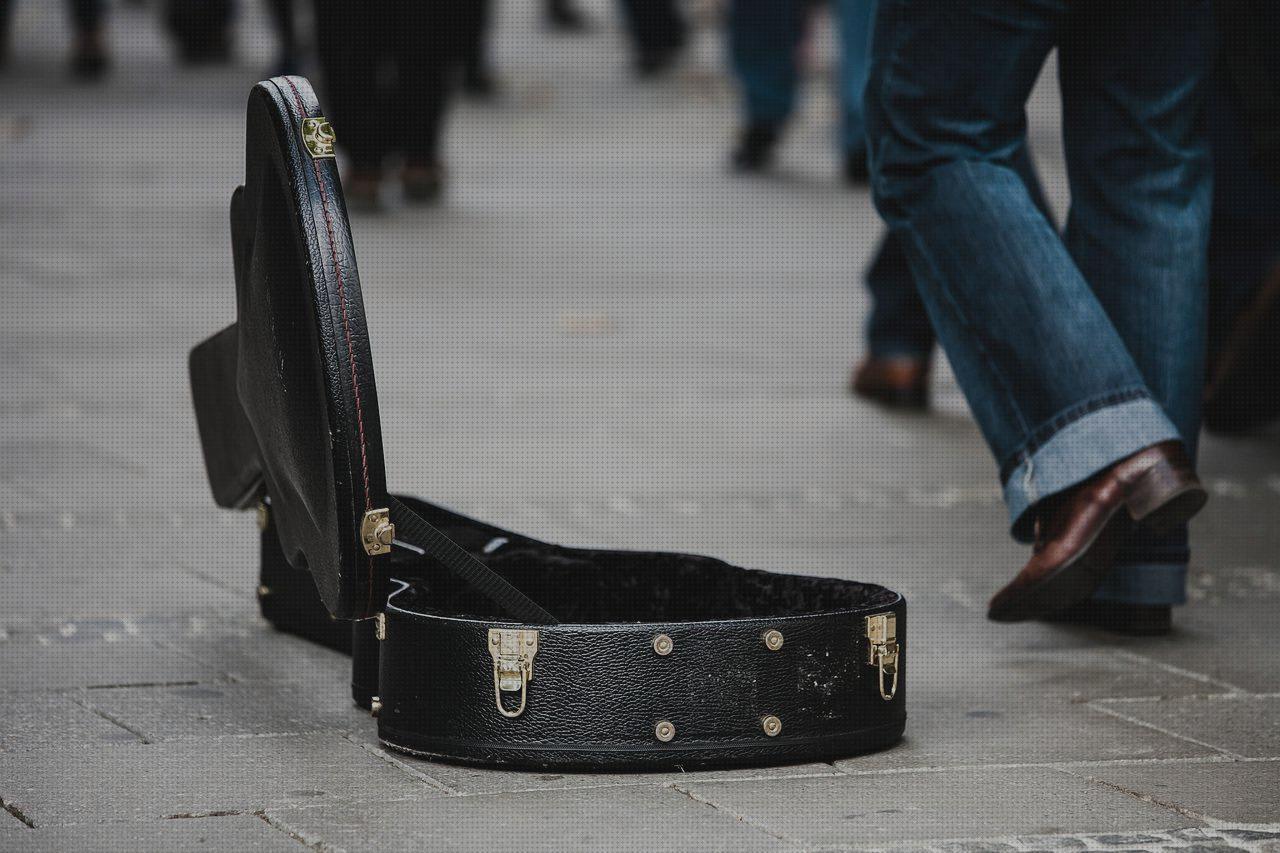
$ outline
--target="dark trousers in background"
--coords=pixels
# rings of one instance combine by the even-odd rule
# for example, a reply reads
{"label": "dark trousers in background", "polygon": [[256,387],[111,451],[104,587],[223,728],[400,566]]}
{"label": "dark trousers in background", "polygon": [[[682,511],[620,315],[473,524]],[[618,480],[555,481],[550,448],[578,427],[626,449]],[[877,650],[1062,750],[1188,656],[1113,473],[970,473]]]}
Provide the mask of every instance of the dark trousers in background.
{"label": "dark trousers in background", "polygon": [[620,0],[626,22],[637,51],[642,57],[662,55],[676,51],[686,42],[686,26],[675,0]]}
{"label": "dark trousers in background", "polygon": [[[904,250],[938,336],[998,464],[1015,537],[1030,540],[1039,503],[1151,444],[1180,438],[1194,455],[1200,424],[1206,305],[1206,254],[1210,216],[1211,172],[1203,106],[1212,48],[1213,25],[1209,0],[1168,0],[1156,13],[1142,0],[1071,2],[1064,0],[881,0],[876,21],[867,105],[875,200]],[[1025,103],[1045,61],[1057,47],[1072,207],[1062,236],[1039,208],[1014,163],[1026,147]],[[1163,536],[1137,531],[1097,596],[1137,604],[1175,604],[1185,600],[1186,529]]]}
{"label": "dark trousers in background", "polygon": [[471,0],[373,0],[357,3],[346,0],[315,0],[317,39],[323,73],[326,110],[340,146],[349,154],[355,170],[378,171],[389,154],[401,155],[413,164],[431,164],[438,159],[439,146],[454,76],[473,10]]}
{"label": "dark trousers in background", "polygon": [[[101,27],[106,9],[105,0],[70,0],[67,4],[73,27],[78,34],[93,32]],[[0,36],[6,34],[14,0],[0,0]]]}

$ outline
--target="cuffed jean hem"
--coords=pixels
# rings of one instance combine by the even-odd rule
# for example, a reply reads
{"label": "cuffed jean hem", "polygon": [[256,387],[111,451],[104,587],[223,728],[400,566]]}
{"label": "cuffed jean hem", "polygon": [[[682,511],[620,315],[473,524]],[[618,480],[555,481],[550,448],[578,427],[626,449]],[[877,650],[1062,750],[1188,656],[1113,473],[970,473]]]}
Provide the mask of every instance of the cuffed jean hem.
{"label": "cuffed jean hem", "polygon": [[1181,605],[1186,603],[1187,563],[1138,563],[1140,564],[1117,565],[1093,594],[1093,599],[1098,600],[1140,605]]}
{"label": "cuffed jean hem", "polygon": [[1148,397],[1140,397],[1092,411],[1066,424],[1040,445],[1012,471],[1004,486],[1004,499],[1008,509],[1013,538],[1025,543],[1032,541],[1034,534],[1034,514],[1029,512],[1039,501],[1082,482],[1098,472],[1144,448],[1163,441],[1180,439],[1179,433],[1160,406]]}

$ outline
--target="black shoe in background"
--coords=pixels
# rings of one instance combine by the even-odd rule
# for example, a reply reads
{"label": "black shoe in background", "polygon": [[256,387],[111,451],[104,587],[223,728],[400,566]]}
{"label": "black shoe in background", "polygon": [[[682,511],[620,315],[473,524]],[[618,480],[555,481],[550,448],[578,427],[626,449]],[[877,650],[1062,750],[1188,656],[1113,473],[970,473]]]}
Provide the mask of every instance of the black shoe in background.
{"label": "black shoe in background", "polygon": [[740,134],[738,144],[731,157],[733,168],[740,173],[756,173],[764,171],[771,163],[780,134],[776,126],[765,124],[753,124],[747,126]]}
{"label": "black shoe in background", "polygon": [[1089,599],[1043,618],[1048,622],[1099,628],[1118,634],[1129,636],[1164,636],[1170,634],[1172,629],[1171,607],[1166,605],[1140,605]]}
{"label": "black shoe in background", "polygon": [[71,60],[72,74],[81,81],[90,82],[102,79],[109,69],[109,60],[100,33],[87,33],[78,36]]}
{"label": "black shoe in background", "polygon": [[563,33],[582,33],[589,29],[587,19],[577,7],[569,0],[547,0],[545,8],[546,22],[552,30]]}

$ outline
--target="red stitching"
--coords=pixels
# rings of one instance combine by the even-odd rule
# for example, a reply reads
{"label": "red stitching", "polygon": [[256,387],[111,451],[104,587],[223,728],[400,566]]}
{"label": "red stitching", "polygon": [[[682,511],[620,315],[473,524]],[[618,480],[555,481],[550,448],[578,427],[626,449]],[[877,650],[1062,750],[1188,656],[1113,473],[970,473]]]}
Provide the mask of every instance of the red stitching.
{"label": "red stitching", "polygon": [[[318,163],[313,158],[312,165],[322,199],[322,209],[325,218],[332,261],[335,269],[344,331],[348,352],[353,391],[356,407],[363,473],[363,483],[366,501],[366,511],[372,508],[368,462],[361,399],[357,373],[353,342],[349,324],[345,294],[345,287],[336,249],[336,241],[332,219],[330,214],[327,194]],[[290,78],[284,77],[292,90],[300,118],[305,118],[305,111],[298,89]]]}

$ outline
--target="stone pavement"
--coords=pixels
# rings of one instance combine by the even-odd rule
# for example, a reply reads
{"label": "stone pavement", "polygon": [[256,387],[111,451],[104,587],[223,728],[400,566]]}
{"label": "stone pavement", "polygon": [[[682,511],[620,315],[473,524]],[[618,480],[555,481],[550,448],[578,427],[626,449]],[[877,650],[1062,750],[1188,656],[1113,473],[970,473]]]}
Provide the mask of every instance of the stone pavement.
{"label": "stone pavement", "polygon": [[[985,598],[1025,557],[1006,537],[993,469],[952,379],[942,376],[933,415],[893,416],[848,398],[843,388],[867,305],[857,280],[880,231],[867,195],[837,186],[827,99],[816,83],[773,178],[738,181],[722,168],[734,112],[709,29],[677,75],[644,87],[629,79],[607,2],[590,6],[601,27],[583,40],[550,37],[533,22],[533,4],[504,3],[495,50],[508,93],[498,105],[465,105],[449,136],[453,187],[441,208],[357,218],[354,224],[378,364],[392,486],[554,541],[706,551],[746,565],[873,580],[903,590],[911,604],[909,736],[890,752],[829,764],[734,772],[606,776],[481,771],[402,758],[378,747],[372,721],[347,703],[348,660],[272,631],[257,617],[254,519],[215,510],[204,481],[184,375],[187,348],[234,316],[226,203],[242,172],[243,99],[271,53],[265,35],[247,39],[234,69],[173,70],[150,11],[124,6],[116,14],[117,74],[102,88],[79,88],[64,80],[61,5],[18,3],[14,63],[0,78],[0,324],[0,850],[422,850],[1233,849],[1280,850],[1280,441],[1205,441],[1203,470],[1215,497],[1197,523],[1191,598],[1172,639],[1124,640],[1047,625],[995,626],[981,618]],[[1033,103],[1034,144],[1056,206],[1066,202],[1050,79]],[[241,26],[261,29],[261,12],[250,7]]]}

